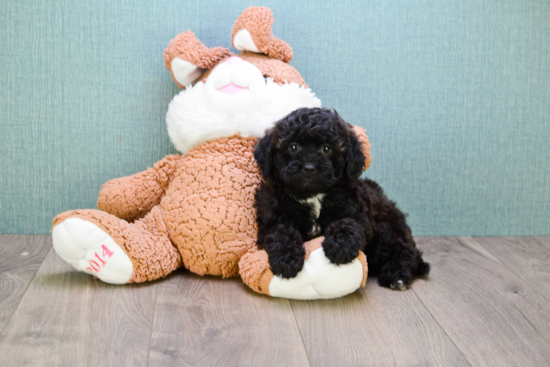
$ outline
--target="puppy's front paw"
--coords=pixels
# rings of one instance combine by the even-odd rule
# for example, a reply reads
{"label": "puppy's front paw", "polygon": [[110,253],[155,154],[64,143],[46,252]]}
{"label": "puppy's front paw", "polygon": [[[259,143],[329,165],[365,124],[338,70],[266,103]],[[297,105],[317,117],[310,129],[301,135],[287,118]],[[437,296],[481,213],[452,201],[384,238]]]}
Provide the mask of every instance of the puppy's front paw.
{"label": "puppy's front paw", "polygon": [[304,265],[305,250],[303,246],[303,242],[299,232],[296,230],[279,225],[275,228],[274,232],[266,237],[265,249],[269,256],[269,261],[271,269],[274,275],[280,276],[284,278],[291,278],[295,277]]}
{"label": "puppy's front paw", "polygon": [[364,232],[358,227],[357,222],[352,219],[343,219],[333,223],[327,228],[322,246],[327,257],[331,262],[338,265],[350,263],[352,261],[358,256],[360,249],[364,246],[365,240]]}
{"label": "puppy's front paw", "polygon": [[358,250],[349,247],[345,242],[340,240],[337,238],[332,237],[330,238],[325,238],[322,245],[326,256],[330,261],[332,263],[338,265],[346,264],[354,260],[358,255]]}
{"label": "puppy's front paw", "polygon": [[302,269],[304,265],[304,253],[300,256],[292,256],[274,257],[270,257],[269,261],[271,269],[274,275],[280,276],[283,278],[292,278],[296,276]]}

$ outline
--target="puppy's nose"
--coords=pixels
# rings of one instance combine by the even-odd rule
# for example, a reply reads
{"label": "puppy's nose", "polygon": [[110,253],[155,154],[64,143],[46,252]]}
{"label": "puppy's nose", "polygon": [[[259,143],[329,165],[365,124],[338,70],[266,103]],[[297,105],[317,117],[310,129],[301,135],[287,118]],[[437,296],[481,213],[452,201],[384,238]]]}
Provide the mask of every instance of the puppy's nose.
{"label": "puppy's nose", "polygon": [[308,163],[303,167],[303,171],[310,174],[315,172],[316,170],[315,166],[313,164],[309,163]]}

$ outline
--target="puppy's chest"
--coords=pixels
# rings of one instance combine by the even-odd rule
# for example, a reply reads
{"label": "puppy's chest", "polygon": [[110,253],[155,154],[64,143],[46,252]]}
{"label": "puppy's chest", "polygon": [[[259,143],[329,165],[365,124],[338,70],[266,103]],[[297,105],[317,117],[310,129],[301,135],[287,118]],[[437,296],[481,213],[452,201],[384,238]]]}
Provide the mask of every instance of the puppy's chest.
{"label": "puppy's chest", "polygon": [[307,199],[302,200],[298,200],[298,202],[305,206],[309,207],[309,216],[310,228],[307,232],[308,236],[314,237],[318,236],[321,232],[321,227],[318,222],[319,217],[321,213],[322,208],[322,204],[325,194],[319,194]]}

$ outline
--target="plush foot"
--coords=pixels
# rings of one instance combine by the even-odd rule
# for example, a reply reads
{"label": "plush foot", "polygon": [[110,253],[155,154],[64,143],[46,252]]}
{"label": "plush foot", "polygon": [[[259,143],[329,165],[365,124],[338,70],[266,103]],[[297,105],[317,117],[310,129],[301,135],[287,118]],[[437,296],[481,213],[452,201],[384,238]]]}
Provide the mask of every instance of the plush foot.
{"label": "plush foot", "polygon": [[368,271],[365,253],[361,252],[353,261],[343,265],[336,265],[330,262],[321,246],[325,237],[319,237],[303,244],[306,254],[303,268],[295,277],[288,279],[273,274],[270,267],[268,253],[264,250],[252,249],[241,258],[239,264],[239,272],[245,284],[255,291],[264,294],[274,297],[305,300],[338,298],[347,295],[366,285],[366,280]]}
{"label": "plush foot", "polygon": [[79,218],[69,218],[54,227],[52,232],[53,242],[53,246],[57,254],[65,261],[78,270],[95,276],[106,283],[115,284],[125,284],[129,282],[133,272],[133,266],[132,262],[128,256],[109,234],[102,230],[94,224]]}
{"label": "plush foot", "polygon": [[325,254],[324,249],[321,247],[311,252],[302,269],[295,278],[285,279],[279,276],[273,276],[269,286],[269,294],[274,297],[305,300],[320,299],[330,299],[344,296],[353,292],[360,288],[364,279],[364,269],[362,263],[357,258],[345,265],[336,265],[332,263]]}

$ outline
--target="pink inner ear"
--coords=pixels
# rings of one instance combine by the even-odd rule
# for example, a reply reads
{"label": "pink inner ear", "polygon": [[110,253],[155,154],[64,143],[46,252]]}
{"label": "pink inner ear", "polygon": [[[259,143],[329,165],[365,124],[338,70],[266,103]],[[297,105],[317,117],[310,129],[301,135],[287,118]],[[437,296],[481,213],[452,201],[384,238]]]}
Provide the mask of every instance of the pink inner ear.
{"label": "pink inner ear", "polygon": [[232,95],[246,88],[241,87],[231,83],[219,89],[218,90],[218,91]]}

